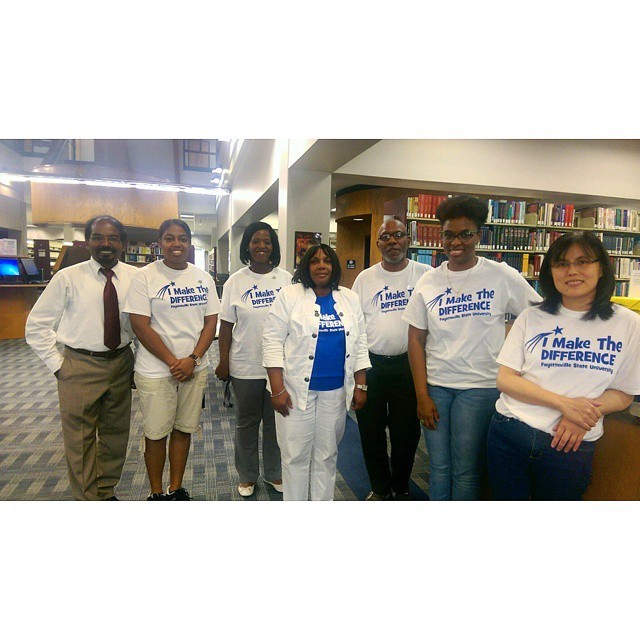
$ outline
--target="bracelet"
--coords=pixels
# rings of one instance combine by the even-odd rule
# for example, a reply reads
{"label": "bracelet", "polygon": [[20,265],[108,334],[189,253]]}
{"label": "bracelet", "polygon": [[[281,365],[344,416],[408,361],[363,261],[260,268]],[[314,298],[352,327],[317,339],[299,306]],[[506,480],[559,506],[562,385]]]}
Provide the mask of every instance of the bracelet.
{"label": "bracelet", "polygon": [[270,395],[271,398],[275,398],[283,394],[286,390],[286,388],[283,388],[279,393]]}

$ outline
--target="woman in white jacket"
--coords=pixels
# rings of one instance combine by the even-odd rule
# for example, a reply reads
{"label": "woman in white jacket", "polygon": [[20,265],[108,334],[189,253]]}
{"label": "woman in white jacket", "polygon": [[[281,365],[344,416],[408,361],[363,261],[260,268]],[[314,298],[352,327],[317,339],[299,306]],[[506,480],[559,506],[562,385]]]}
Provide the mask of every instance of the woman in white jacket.
{"label": "woman in white jacket", "polygon": [[370,367],[363,315],[357,295],[348,289],[338,286],[342,274],[337,253],[326,244],[309,247],[294,275],[293,284],[282,288],[275,300],[265,321],[263,333],[263,363],[268,373],[272,404],[276,413],[276,431],[282,459],[284,500],[314,500],[332,500],[334,493],[338,447],[344,433],[348,408],[360,409],[366,403],[366,369]]}

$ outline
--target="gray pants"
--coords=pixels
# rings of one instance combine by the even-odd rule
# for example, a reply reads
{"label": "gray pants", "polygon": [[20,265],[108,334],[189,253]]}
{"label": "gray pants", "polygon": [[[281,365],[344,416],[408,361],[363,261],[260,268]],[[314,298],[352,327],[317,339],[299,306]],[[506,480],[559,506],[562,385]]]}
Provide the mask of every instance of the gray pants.
{"label": "gray pants", "polygon": [[280,450],[277,443],[274,412],[271,404],[270,395],[266,389],[266,380],[260,379],[241,379],[230,377],[235,397],[236,425],[234,441],[235,451],[235,463],[240,482],[247,483],[256,483],[259,473],[259,458],[258,445],[259,425],[263,423],[262,448],[264,478],[272,482],[281,480],[282,476]]}

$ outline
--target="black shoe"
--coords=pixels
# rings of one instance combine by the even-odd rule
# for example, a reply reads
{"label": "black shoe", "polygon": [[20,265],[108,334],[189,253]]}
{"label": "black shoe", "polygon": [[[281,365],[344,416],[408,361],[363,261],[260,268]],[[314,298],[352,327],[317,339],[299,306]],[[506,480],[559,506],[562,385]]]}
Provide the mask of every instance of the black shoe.
{"label": "black shoe", "polygon": [[364,500],[369,501],[385,501],[393,499],[393,494],[390,492],[384,495],[379,494],[373,491],[371,491]]}
{"label": "black shoe", "polygon": [[115,495],[105,499],[108,501],[117,501],[119,500]]}
{"label": "black shoe", "polygon": [[187,490],[181,487],[172,492],[170,491],[167,492],[166,497],[167,500],[185,501],[194,500],[190,496]]}
{"label": "black shoe", "polygon": [[411,497],[408,491],[405,493],[394,493],[393,496],[393,500],[400,501],[409,501],[413,499]]}
{"label": "black shoe", "polygon": [[168,499],[167,496],[163,493],[150,493],[146,500],[149,501],[163,501]]}

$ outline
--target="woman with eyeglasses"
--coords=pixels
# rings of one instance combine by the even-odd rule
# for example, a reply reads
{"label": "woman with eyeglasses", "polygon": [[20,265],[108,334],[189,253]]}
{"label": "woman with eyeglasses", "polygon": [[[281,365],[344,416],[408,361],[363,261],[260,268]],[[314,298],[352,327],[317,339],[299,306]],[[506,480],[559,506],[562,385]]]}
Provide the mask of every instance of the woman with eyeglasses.
{"label": "woman with eyeglasses", "polygon": [[489,429],[487,449],[489,476],[493,497],[502,500],[580,500],[588,486],[596,441],[603,435],[603,415],[626,409],[640,391],[640,318],[633,312],[611,302],[615,281],[612,265],[602,243],[591,231],[564,234],[552,244],[543,261],[539,277],[544,299],[542,303],[525,311],[517,318],[498,357],[498,387],[501,392]]}
{"label": "woman with eyeglasses", "polygon": [[437,216],[442,225],[441,234],[443,248],[448,260],[420,277],[403,317],[409,323],[408,352],[417,400],[417,412],[423,428],[430,464],[429,496],[431,500],[475,500],[481,497],[486,474],[486,434],[499,393],[496,387],[497,367],[496,358],[505,339],[505,314],[518,314],[541,298],[514,268],[476,255],[481,225],[487,220],[487,204],[469,196],[455,196],[438,205]]}
{"label": "woman with eyeglasses", "polygon": [[326,244],[318,244],[307,249],[293,278],[294,284],[282,288],[265,319],[263,334],[263,362],[269,378],[272,405],[276,413],[276,429],[282,460],[284,500],[333,500],[337,466],[338,447],[345,430],[347,409],[360,410],[366,401],[366,371],[370,366],[364,320],[358,296],[350,290],[340,286],[341,269],[337,253]]}

